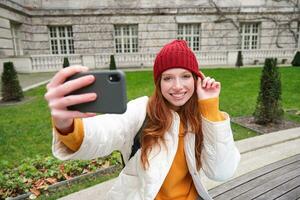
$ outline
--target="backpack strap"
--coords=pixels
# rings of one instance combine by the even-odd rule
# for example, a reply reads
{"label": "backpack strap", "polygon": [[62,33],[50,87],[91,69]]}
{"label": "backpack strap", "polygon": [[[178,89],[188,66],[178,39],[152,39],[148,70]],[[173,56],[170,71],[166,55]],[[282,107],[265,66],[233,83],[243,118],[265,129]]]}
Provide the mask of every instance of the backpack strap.
{"label": "backpack strap", "polygon": [[[130,160],[140,148],[141,146],[141,137],[144,129],[146,125],[148,120],[148,116],[146,114],[146,116],[141,127],[137,133],[134,138],[134,142],[131,148],[131,153],[128,160]],[[123,167],[125,166],[125,162],[123,157],[121,153],[121,155]]]}

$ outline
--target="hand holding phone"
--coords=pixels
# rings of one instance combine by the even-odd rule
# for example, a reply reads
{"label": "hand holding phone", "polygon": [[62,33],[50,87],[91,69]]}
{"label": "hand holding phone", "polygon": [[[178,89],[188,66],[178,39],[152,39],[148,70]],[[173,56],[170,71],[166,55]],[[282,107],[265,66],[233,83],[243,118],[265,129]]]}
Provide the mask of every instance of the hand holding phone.
{"label": "hand holding phone", "polygon": [[88,67],[81,66],[77,65],[78,66],[71,66],[63,69],[56,73],[49,83],[47,85],[47,91],[44,96],[47,102],[51,113],[53,124],[61,133],[68,133],[72,130],[74,118],[81,118],[92,117],[96,115],[95,113],[85,113],[77,111],[70,111],[66,108],[69,106],[86,102],[94,101],[96,98],[96,93],[90,93],[78,95],[72,95],[66,96],[71,92],[89,85],[95,81],[95,77],[91,75],[85,76],[72,81],[66,82],[65,83],[66,79],[75,74],[88,71]]}
{"label": "hand holding phone", "polygon": [[71,110],[83,112],[106,113],[123,113],[126,111],[127,101],[126,88],[125,75],[122,71],[118,70],[113,70],[109,71],[104,71],[84,72],[76,74],[68,78],[66,82],[77,79],[84,76],[88,75],[92,75],[95,77],[95,81],[92,84],[74,91],[67,95],[77,95],[91,93],[96,93],[97,97],[95,101],[87,102],[79,104],[68,106],[68,109]]}

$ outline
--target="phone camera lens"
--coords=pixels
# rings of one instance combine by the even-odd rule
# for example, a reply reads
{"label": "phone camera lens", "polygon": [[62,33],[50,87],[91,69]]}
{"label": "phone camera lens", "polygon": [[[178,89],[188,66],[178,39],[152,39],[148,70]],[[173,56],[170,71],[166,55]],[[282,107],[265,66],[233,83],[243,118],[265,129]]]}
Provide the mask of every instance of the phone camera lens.
{"label": "phone camera lens", "polygon": [[113,74],[109,75],[109,81],[113,82],[117,82],[120,81],[120,78],[118,74]]}

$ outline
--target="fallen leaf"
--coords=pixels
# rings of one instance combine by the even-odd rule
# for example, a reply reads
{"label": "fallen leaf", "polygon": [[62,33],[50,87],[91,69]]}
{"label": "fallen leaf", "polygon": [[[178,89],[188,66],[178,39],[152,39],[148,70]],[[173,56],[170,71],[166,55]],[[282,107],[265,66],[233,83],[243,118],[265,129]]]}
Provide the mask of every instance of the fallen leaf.
{"label": "fallen leaf", "polygon": [[61,164],[59,167],[61,172],[64,172],[64,164]]}
{"label": "fallen leaf", "polygon": [[41,187],[45,184],[45,180],[41,179],[39,179],[39,180],[34,183],[34,185],[37,187],[35,188],[40,188]]}
{"label": "fallen leaf", "polygon": [[31,188],[30,191],[32,193],[36,196],[35,197],[39,196],[41,194],[39,190],[35,188]]}
{"label": "fallen leaf", "polygon": [[46,181],[51,184],[53,184],[57,183],[57,179],[55,178],[47,178]]}
{"label": "fallen leaf", "polygon": [[63,173],[63,175],[67,181],[68,180],[72,178],[72,177],[67,175],[66,173]]}

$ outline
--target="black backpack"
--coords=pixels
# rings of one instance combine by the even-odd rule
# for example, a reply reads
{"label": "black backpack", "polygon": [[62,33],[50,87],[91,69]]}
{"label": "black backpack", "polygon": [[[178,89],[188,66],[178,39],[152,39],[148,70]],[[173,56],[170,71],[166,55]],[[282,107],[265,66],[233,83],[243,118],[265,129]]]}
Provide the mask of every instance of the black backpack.
{"label": "black backpack", "polygon": [[[141,127],[137,133],[134,138],[134,142],[131,148],[131,153],[128,160],[130,160],[140,148],[141,146],[141,136],[144,129],[146,125],[148,120],[148,116],[146,114],[146,116]],[[122,164],[124,168],[125,164],[122,154],[121,155],[122,163]]]}

